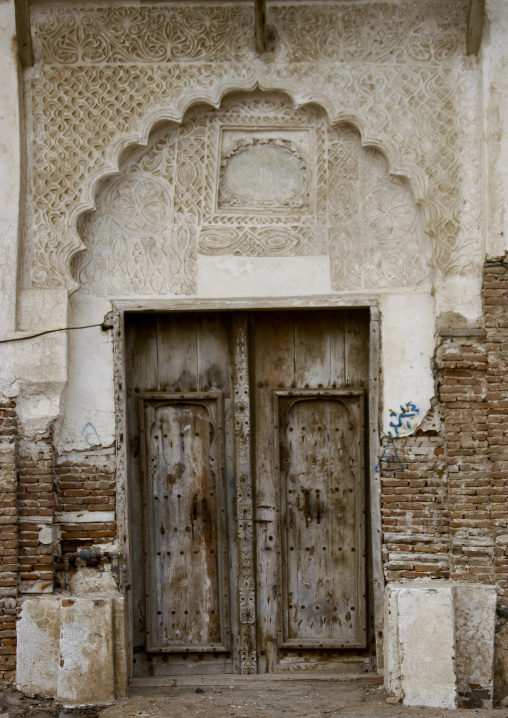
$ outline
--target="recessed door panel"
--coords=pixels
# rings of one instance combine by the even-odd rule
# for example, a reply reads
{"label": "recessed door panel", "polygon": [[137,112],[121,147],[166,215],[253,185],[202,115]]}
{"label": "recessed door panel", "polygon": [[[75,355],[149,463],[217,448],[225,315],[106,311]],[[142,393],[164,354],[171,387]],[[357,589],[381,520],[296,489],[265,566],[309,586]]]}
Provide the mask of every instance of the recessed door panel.
{"label": "recessed door panel", "polygon": [[279,450],[279,588],[279,645],[283,648],[327,648],[366,647],[366,634],[364,600],[365,560],[364,556],[363,407],[363,393],[359,391],[302,391],[274,392],[276,434],[275,445]]}
{"label": "recessed door panel", "polygon": [[225,651],[229,650],[228,593],[225,521],[222,397],[221,393],[195,394],[177,395],[142,395],[140,401],[142,420],[142,444],[144,449],[145,527],[148,552],[146,584],[150,587],[147,597],[147,650],[160,652],[203,651]]}

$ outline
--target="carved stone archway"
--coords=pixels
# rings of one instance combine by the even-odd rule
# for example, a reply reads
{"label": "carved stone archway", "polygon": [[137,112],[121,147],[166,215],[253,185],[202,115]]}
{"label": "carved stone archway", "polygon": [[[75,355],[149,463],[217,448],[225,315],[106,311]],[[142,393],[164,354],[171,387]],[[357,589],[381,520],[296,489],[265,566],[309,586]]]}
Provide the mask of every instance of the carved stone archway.
{"label": "carved stone archway", "polygon": [[146,146],[133,146],[124,151],[117,174],[99,182],[94,211],[80,216],[78,230],[87,251],[74,256],[73,275],[85,292],[107,297],[197,294],[197,255],[241,255],[255,257],[330,256],[331,284],[334,291],[363,290],[416,285],[429,276],[430,244],[408,180],[390,173],[386,156],[375,147],[365,145],[356,126],[343,122],[331,125],[324,110],[316,104],[296,108],[285,94],[259,92],[229,95],[217,109],[199,106],[189,110],[180,124],[159,125],[146,140]]}
{"label": "carved stone archway", "polygon": [[[352,122],[360,131],[363,144],[381,149],[388,160],[389,172],[409,178],[415,199],[424,211],[426,232],[434,242],[432,265],[444,274],[469,272],[481,253],[480,151],[478,119],[479,87],[473,70],[462,63],[461,42],[464,20],[456,4],[431,3],[433,11],[412,9],[418,39],[425,35],[426,47],[420,47],[413,33],[384,18],[380,5],[338,8],[297,6],[272,10],[272,22],[282,38],[275,64],[252,58],[244,45],[253,21],[247,8],[199,8],[204,23],[210,12],[220,31],[217,47],[212,37],[204,49],[191,40],[197,15],[189,16],[185,9],[169,10],[171,22],[164,26],[172,39],[156,52],[147,43],[151,23],[167,12],[154,8],[67,8],[48,14],[43,8],[34,13],[36,49],[42,62],[33,76],[32,93],[34,132],[30,221],[25,254],[25,287],[77,289],[70,275],[70,258],[82,247],[76,225],[80,214],[93,208],[97,183],[106,176],[118,172],[120,156],[127,146],[146,143],[154,125],[163,120],[180,122],[191,105],[201,101],[219,108],[222,98],[231,91],[272,90],[287,92],[296,107],[316,102],[326,110],[331,123]],[[140,45],[133,53],[114,33],[135,20]],[[346,34],[345,14],[360,21],[354,33]],[[330,12],[338,15],[330,25]],[[235,25],[230,13],[239,15]],[[329,27],[338,29],[331,37]]]}

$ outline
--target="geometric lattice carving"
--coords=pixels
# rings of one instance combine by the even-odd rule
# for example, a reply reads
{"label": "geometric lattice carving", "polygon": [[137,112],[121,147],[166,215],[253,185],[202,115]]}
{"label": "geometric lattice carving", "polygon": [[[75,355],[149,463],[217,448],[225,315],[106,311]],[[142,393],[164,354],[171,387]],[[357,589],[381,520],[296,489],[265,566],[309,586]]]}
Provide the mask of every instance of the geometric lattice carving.
{"label": "geometric lattice carving", "polygon": [[[28,109],[33,131],[25,264],[29,273],[24,284],[41,287],[72,285],[68,262],[81,243],[75,224],[81,212],[92,209],[98,181],[118,171],[119,157],[127,145],[145,142],[151,127],[162,119],[181,122],[188,105],[199,100],[218,106],[224,93],[231,90],[249,90],[255,86],[287,92],[296,105],[314,101],[326,109],[330,123],[346,121],[359,127],[362,144],[382,148],[392,175],[407,177],[432,242],[431,265],[443,273],[467,273],[481,256],[480,108],[479,69],[463,57],[467,10],[466,0],[425,0],[420,3],[324,4],[316,2],[269,6],[268,21],[276,29],[275,63],[256,60],[252,46],[253,10],[249,5],[228,5],[85,7],[33,7],[34,44],[38,63],[30,73]],[[219,139],[204,122],[200,129],[207,142],[193,148],[198,161],[190,155],[187,167],[179,170],[189,193],[174,199],[173,212],[195,216],[196,227],[202,223],[211,226],[215,198],[205,196],[216,188],[206,189],[201,206],[194,201],[201,177],[192,175],[201,166],[208,173],[208,149],[217,157]],[[319,150],[319,123],[315,123],[316,197],[310,218],[298,222],[293,238],[301,237],[304,227],[329,227],[324,198],[319,192],[326,162]],[[171,283],[171,268],[162,268],[164,277],[146,280],[145,291],[164,292]],[[165,236],[157,235],[158,248],[169,257],[172,232],[168,224]],[[332,231],[329,240],[337,283],[342,271],[333,250],[340,238]],[[248,226],[252,237],[268,224],[260,216]],[[380,283],[378,275],[358,270],[365,285]],[[219,224],[235,229],[240,213],[235,209],[235,218],[224,216]],[[185,147],[186,119],[175,141]],[[418,267],[403,263],[406,278],[418,273]],[[146,247],[148,233],[134,240]],[[134,239],[126,234],[123,241],[130,246]],[[394,249],[393,261],[401,257]]]}

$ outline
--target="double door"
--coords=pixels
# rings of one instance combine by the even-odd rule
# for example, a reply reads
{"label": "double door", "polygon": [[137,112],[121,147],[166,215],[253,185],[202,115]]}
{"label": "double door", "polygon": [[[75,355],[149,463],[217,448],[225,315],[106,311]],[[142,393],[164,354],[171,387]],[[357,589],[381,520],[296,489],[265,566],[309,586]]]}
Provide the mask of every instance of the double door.
{"label": "double door", "polygon": [[360,311],[318,311],[131,314],[126,316],[127,391],[134,676],[220,673],[327,672],[363,669],[369,658],[365,507],[365,394],[368,384],[368,315]]}

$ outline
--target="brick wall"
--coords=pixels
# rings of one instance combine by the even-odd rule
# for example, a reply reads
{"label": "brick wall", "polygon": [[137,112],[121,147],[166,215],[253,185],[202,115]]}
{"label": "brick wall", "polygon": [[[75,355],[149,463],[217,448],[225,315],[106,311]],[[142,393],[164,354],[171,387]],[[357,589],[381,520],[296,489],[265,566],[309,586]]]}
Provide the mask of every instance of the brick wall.
{"label": "brick wall", "polygon": [[53,496],[54,470],[53,449],[50,435],[46,439],[38,441],[26,441],[20,438],[18,444],[18,548],[19,589],[21,593],[41,593],[52,589],[54,576],[53,563],[53,549],[51,544],[40,543],[39,534],[44,527],[51,529],[53,522],[54,501]]}
{"label": "brick wall", "polygon": [[446,470],[444,451],[444,440],[435,429],[428,432],[394,439],[392,448],[384,441],[385,454],[391,459],[381,461],[382,475],[382,512],[384,539],[384,558],[386,580],[395,580],[400,578],[445,577],[449,576],[449,523]]}
{"label": "brick wall", "polygon": [[445,407],[445,448],[449,487],[450,532],[451,550],[451,577],[458,580],[493,582],[494,578],[493,571],[493,543],[490,498],[491,492],[491,471],[487,425],[488,408],[487,399],[487,356],[484,337],[458,337],[444,339],[440,354],[440,366],[442,370],[440,397]]}
{"label": "brick wall", "polygon": [[58,459],[55,471],[56,477],[56,512],[95,511],[114,511],[116,494],[115,483],[115,466],[109,457],[105,457],[103,463],[95,455],[91,454],[78,459],[63,457]]}
{"label": "brick wall", "polygon": [[508,267],[503,264],[487,264],[484,270],[484,284],[483,288],[486,340],[485,345],[488,357],[487,372],[487,401],[488,407],[487,426],[491,464],[491,482],[490,507],[494,548],[494,573],[499,592],[499,600],[502,605],[508,606]]}
{"label": "brick wall", "polygon": [[90,454],[59,458],[55,456],[51,434],[35,442],[18,435],[16,404],[15,400],[4,400],[0,406],[0,684],[14,681],[16,658],[16,619],[18,602],[24,598],[54,591],[55,569],[64,568],[53,560],[59,548],[48,536],[56,539],[65,550],[75,550],[77,546],[114,541],[117,527],[113,521],[77,522],[57,520],[69,512],[110,512],[115,510],[115,473],[113,452],[109,451],[106,456]]}
{"label": "brick wall", "polygon": [[114,451],[95,451],[58,457],[55,472],[55,507],[59,522],[63,552],[73,551],[85,545],[112,542],[116,536],[116,526],[113,521],[101,520],[82,522],[65,521],[65,516],[72,512],[81,512],[85,514],[91,512],[114,512],[116,507],[116,472]]}
{"label": "brick wall", "polygon": [[[500,605],[508,606],[508,267],[501,262],[485,265],[483,290],[485,329],[442,331],[436,356],[436,377],[441,423],[435,422],[432,431],[419,430],[414,435],[383,441],[388,460],[381,461],[384,566],[387,580],[402,578],[449,576],[457,580],[494,582],[498,585]],[[391,458],[395,450],[397,462]]]}
{"label": "brick wall", "polygon": [[16,472],[17,429],[16,406],[15,400],[4,400],[0,405],[0,677],[1,681],[12,680],[15,665],[16,637],[15,624],[17,585],[18,539],[16,496],[17,477]]}

